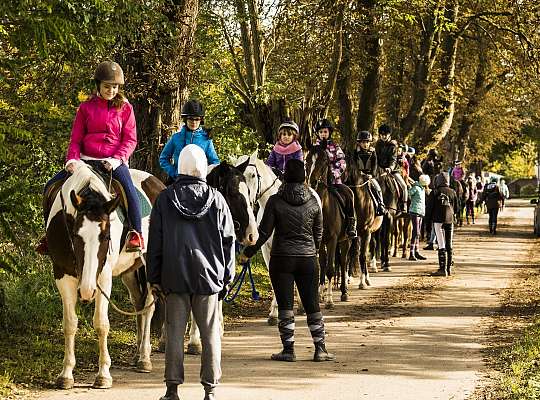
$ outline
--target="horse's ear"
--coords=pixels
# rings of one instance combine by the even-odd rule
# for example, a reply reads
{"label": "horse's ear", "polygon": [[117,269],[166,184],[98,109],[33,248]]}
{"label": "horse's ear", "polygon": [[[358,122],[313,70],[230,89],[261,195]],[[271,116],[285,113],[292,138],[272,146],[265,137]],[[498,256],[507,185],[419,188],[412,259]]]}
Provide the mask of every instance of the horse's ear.
{"label": "horse's ear", "polygon": [[250,160],[249,156],[246,160],[237,166],[236,167],[242,174],[246,171],[245,170],[249,164]]}
{"label": "horse's ear", "polygon": [[249,159],[253,158],[257,159],[258,157],[258,151],[257,149],[247,158]]}
{"label": "horse's ear", "polygon": [[120,203],[120,196],[116,196],[104,204],[104,210],[106,214],[110,214],[117,208]]}
{"label": "horse's ear", "polygon": [[81,206],[83,202],[83,198],[78,195],[73,189],[70,193],[70,199],[72,203],[72,204],[77,211],[80,211]]}

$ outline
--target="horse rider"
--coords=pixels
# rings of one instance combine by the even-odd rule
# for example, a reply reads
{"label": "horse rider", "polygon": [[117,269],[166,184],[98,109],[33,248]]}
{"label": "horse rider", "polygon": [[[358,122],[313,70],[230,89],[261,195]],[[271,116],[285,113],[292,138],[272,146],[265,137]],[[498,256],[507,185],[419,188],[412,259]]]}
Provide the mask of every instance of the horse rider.
{"label": "horse rider", "polygon": [[[73,123],[69,145],[67,150],[65,167],[46,183],[44,194],[53,182],[65,179],[77,169],[81,161],[99,162],[103,168],[111,173],[113,178],[120,182],[126,195],[128,205],[127,210],[130,229],[126,245],[126,251],[141,251],[144,247],[141,223],[141,211],[137,193],[129,171],[128,161],[137,144],[136,123],[133,108],[123,94],[121,89],[124,84],[124,74],[120,65],[112,61],[104,61],[97,66],[94,75],[96,90],[87,100],[80,104]],[[47,238],[44,235],[36,249],[39,254],[48,254]],[[44,219],[48,218],[46,209]]]}
{"label": "horse rider", "polygon": [[465,172],[462,166],[462,162],[459,160],[455,160],[453,166],[449,171],[450,175],[455,181],[462,182],[465,176]]}
{"label": "horse rider", "polygon": [[340,146],[332,140],[332,134],[334,130],[333,124],[327,119],[321,119],[316,122],[314,129],[318,138],[315,144],[325,148],[329,159],[331,179],[328,187],[331,192],[337,196],[345,214],[347,223],[347,235],[352,238],[356,237],[356,222],[354,206],[354,194],[350,188],[342,183],[341,177],[347,166],[344,153]]}
{"label": "horse rider", "polygon": [[423,161],[421,165],[422,169],[425,174],[429,175],[432,180],[432,184],[434,181],[434,176],[440,173],[443,159],[439,155],[436,149],[430,149],[428,152],[427,158]]}
{"label": "horse rider", "polygon": [[361,131],[357,134],[356,143],[356,148],[353,155],[358,171],[366,176],[369,182],[367,186],[368,191],[375,205],[375,212],[377,216],[381,216],[386,213],[386,209],[384,203],[380,186],[378,182],[374,177],[377,173],[378,165],[377,154],[372,146],[371,148],[372,137],[371,133],[367,131]]}
{"label": "horse rider", "polygon": [[209,165],[219,164],[220,160],[217,154],[209,131],[203,128],[205,112],[201,102],[192,99],[186,102],[182,107],[181,114],[184,124],[180,130],[172,135],[164,147],[159,158],[159,162],[162,169],[167,173],[168,177],[167,183],[170,184],[178,177],[178,162],[179,156],[183,148],[190,144],[196,144],[204,151]]}
{"label": "horse rider", "polygon": [[401,174],[401,166],[397,163],[398,147],[397,141],[391,139],[391,128],[387,124],[383,124],[378,128],[379,138],[375,145],[375,150],[377,154],[378,164],[381,169],[394,178],[394,180],[399,188],[400,193],[400,197],[398,201],[398,206],[401,212],[406,212],[408,197],[408,188]]}

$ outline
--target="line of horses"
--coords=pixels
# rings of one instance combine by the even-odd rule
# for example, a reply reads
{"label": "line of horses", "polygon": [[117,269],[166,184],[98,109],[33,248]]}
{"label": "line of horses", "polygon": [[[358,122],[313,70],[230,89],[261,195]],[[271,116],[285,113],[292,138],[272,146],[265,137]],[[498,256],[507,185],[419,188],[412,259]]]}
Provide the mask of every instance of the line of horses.
{"label": "line of horses", "polygon": [[[127,229],[120,217],[120,196],[114,196],[103,180],[96,175],[90,166],[80,163],[77,169],[65,182],[52,201],[46,229],[55,280],[62,299],[65,352],[62,370],[56,381],[57,388],[68,389],[74,386],[73,371],[75,364],[75,335],[78,323],[75,309],[76,301],[86,302],[95,301],[93,324],[99,343],[99,366],[93,387],[98,388],[110,388],[113,382],[109,370],[111,362],[107,346],[109,328],[108,309],[113,277],[120,276],[129,293],[134,309],[139,312],[136,323],[137,345],[134,366],[140,372],[152,371],[150,335],[150,324],[154,309],[153,298],[145,278],[145,253],[126,252],[125,241]],[[375,215],[375,209],[367,188],[368,178],[356,172],[353,165],[347,181],[354,193],[358,238],[351,241],[345,231],[345,222],[336,199],[328,190],[329,161],[325,149],[315,145],[306,155],[307,181],[319,199],[323,212],[324,223],[323,244],[320,249],[321,287],[327,307],[333,307],[332,289],[335,282],[339,282],[342,302],[348,299],[347,286],[354,272],[360,270],[359,288],[366,288],[371,284],[368,265],[376,272],[375,254],[379,253],[382,270],[390,271],[389,251],[394,221],[401,218],[397,211],[397,190],[389,175],[382,174],[379,179],[388,213],[383,217]],[[261,220],[267,200],[278,191],[281,182],[269,167],[254,154],[239,157],[233,164],[224,162],[212,169],[206,181],[222,193],[230,207],[234,222],[237,239],[243,245],[253,244],[258,240],[257,223]],[[151,205],[165,186],[159,179],[143,171],[130,170],[135,186]],[[200,349],[200,339],[196,325],[192,324],[188,346]],[[272,325],[277,323],[277,303],[274,295],[267,322]],[[269,266],[272,238],[261,248],[265,264]],[[410,177],[417,179],[421,172],[419,164],[414,162]],[[147,243],[149,215],[143,218],[143,237]],[[335,273],[336,252],[338,255],[339,274]]]}

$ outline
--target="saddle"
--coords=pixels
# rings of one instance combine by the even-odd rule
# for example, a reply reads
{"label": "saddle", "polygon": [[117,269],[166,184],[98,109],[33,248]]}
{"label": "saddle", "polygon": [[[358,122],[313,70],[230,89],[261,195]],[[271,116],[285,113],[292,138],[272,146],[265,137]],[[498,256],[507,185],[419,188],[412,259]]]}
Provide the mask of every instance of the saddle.
{"label": "saddle", "polygon": [[341,217],[345,219],[347,215],[345,211],[347,209],[346,205],[346,201],[343,197],[343,193],[340,192],[338,187],[334,185],[329,185],[329,192],[337,201],[338,207]]}
{"label": "saddle", "polygon": [[[101,161],[85,161],[91,168],[95,175],[101,179],[109,189],[110,194],[113,196],[119,196],[121,200],[119,205],[118,214],[121,221],[125,226],[128,221],[127,219],[128,209],[128,203],[126,194],[121,183],[117,180],[111,177],[110,172],[105,170],[101,165]],[[43,196],[42,204],[46,221],[48,219],[50,211],[58,193],[67,179],[68,178],[55,182],[48,187]],[[141,217],[144,217],[150,214],[151,206],[145,196],[136,188],[139,201],[141,205]]]}

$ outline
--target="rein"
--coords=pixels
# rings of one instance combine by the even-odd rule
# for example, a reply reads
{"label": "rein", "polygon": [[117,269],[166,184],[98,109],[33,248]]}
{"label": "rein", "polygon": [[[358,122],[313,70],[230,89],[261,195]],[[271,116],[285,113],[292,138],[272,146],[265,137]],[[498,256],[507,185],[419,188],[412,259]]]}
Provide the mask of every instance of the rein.
{"label": "rein", "polygon": [[255,168],[256,173],[257,177],[257,190],[255,194],[254,204],[255,203],[257,203],[262,196],[270,190],[279,179],[276,175],[276,177],[272,183],[272,184],[267,187],[264,191],[260,192],[261,190],[261,176],[256,165],[257,164],[250,163],[246,166],[251,166]]}
{"label": "rein", "polygon": [[122,310],[117,306],[115,304],[110,298],[104,291],[99,284],[96,281],[97,287],[101,293],[109,303],[114,310],[123,315],[130,316],[136,316],[144,314],[149,309],[156,303],[156,296],[154,293],[153,298],[153,300],[149,305],[138,311],[131,312]]}

